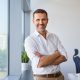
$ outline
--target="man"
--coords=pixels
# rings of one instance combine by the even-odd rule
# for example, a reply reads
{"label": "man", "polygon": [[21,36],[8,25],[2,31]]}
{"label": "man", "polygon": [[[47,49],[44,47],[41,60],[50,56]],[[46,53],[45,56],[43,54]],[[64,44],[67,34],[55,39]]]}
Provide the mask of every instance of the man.
{"label": "man", "polygon": [[25,43],[25,51],[27,52],[32,64],[32,68],[34,77],[35,80],[64,80],[64,77],[60,71],[60,69],[59,64],[66,61],[67,60],[67,56],[66,52],[59,39],[54,33],[49,33],[46,29],[46,27],[48,23],[48,15],[46,11],[42,9],[36,9],[38,10],[34,11],[33,16],[33,22],[36,28],[35,32],[26,38]]}

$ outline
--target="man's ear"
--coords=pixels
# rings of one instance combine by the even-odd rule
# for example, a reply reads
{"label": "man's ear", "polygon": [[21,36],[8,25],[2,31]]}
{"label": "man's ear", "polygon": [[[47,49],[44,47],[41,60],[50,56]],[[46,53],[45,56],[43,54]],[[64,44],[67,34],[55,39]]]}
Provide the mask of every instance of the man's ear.
{"label": "man's ear", "polygon": [[34,24],[34,19],[32,21]]}
{"label": "man's ear", "polygon": [[49,20],[50,19],[47,19],[47,24]]}

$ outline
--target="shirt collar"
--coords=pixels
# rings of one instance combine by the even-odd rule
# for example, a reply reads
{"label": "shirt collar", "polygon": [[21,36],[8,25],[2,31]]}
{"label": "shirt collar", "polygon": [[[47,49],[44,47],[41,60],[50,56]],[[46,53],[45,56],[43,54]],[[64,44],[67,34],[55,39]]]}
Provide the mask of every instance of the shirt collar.
{"label": "shirt collar", "polygon": [[35,30],[35,32],[34,33],[38,36],[41,34],[37,33],[39,32]]}
{"label": "shirt collar", "polygon": [[[34,33],[38,36],[41,34],[39,33],[36,29]],[[46,37],[47,37],[52,33],[49,33],[46,29],[46,33],[47,31]]]}

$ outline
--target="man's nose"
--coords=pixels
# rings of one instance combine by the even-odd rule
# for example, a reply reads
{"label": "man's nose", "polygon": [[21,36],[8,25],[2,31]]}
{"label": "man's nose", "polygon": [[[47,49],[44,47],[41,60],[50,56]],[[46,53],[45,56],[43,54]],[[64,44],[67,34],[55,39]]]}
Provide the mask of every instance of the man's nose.
{"label": "man's nose", "polygon": [[41,19],[39,23],[42,24],[43,24],[43,21]]}

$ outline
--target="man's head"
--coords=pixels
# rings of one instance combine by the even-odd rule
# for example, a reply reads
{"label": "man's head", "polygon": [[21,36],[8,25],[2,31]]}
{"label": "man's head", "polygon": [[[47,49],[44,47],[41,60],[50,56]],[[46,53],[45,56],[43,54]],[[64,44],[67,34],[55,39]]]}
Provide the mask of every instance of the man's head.
{"label": "man's head", "polygon": [[48,21],[48,15],[46,11],[42,9],[36,9],[38,10],[34,11],[33,16],[33,22],[36,27],[36,29],[40,32],[47,30],[46,29],[46,28]]}

